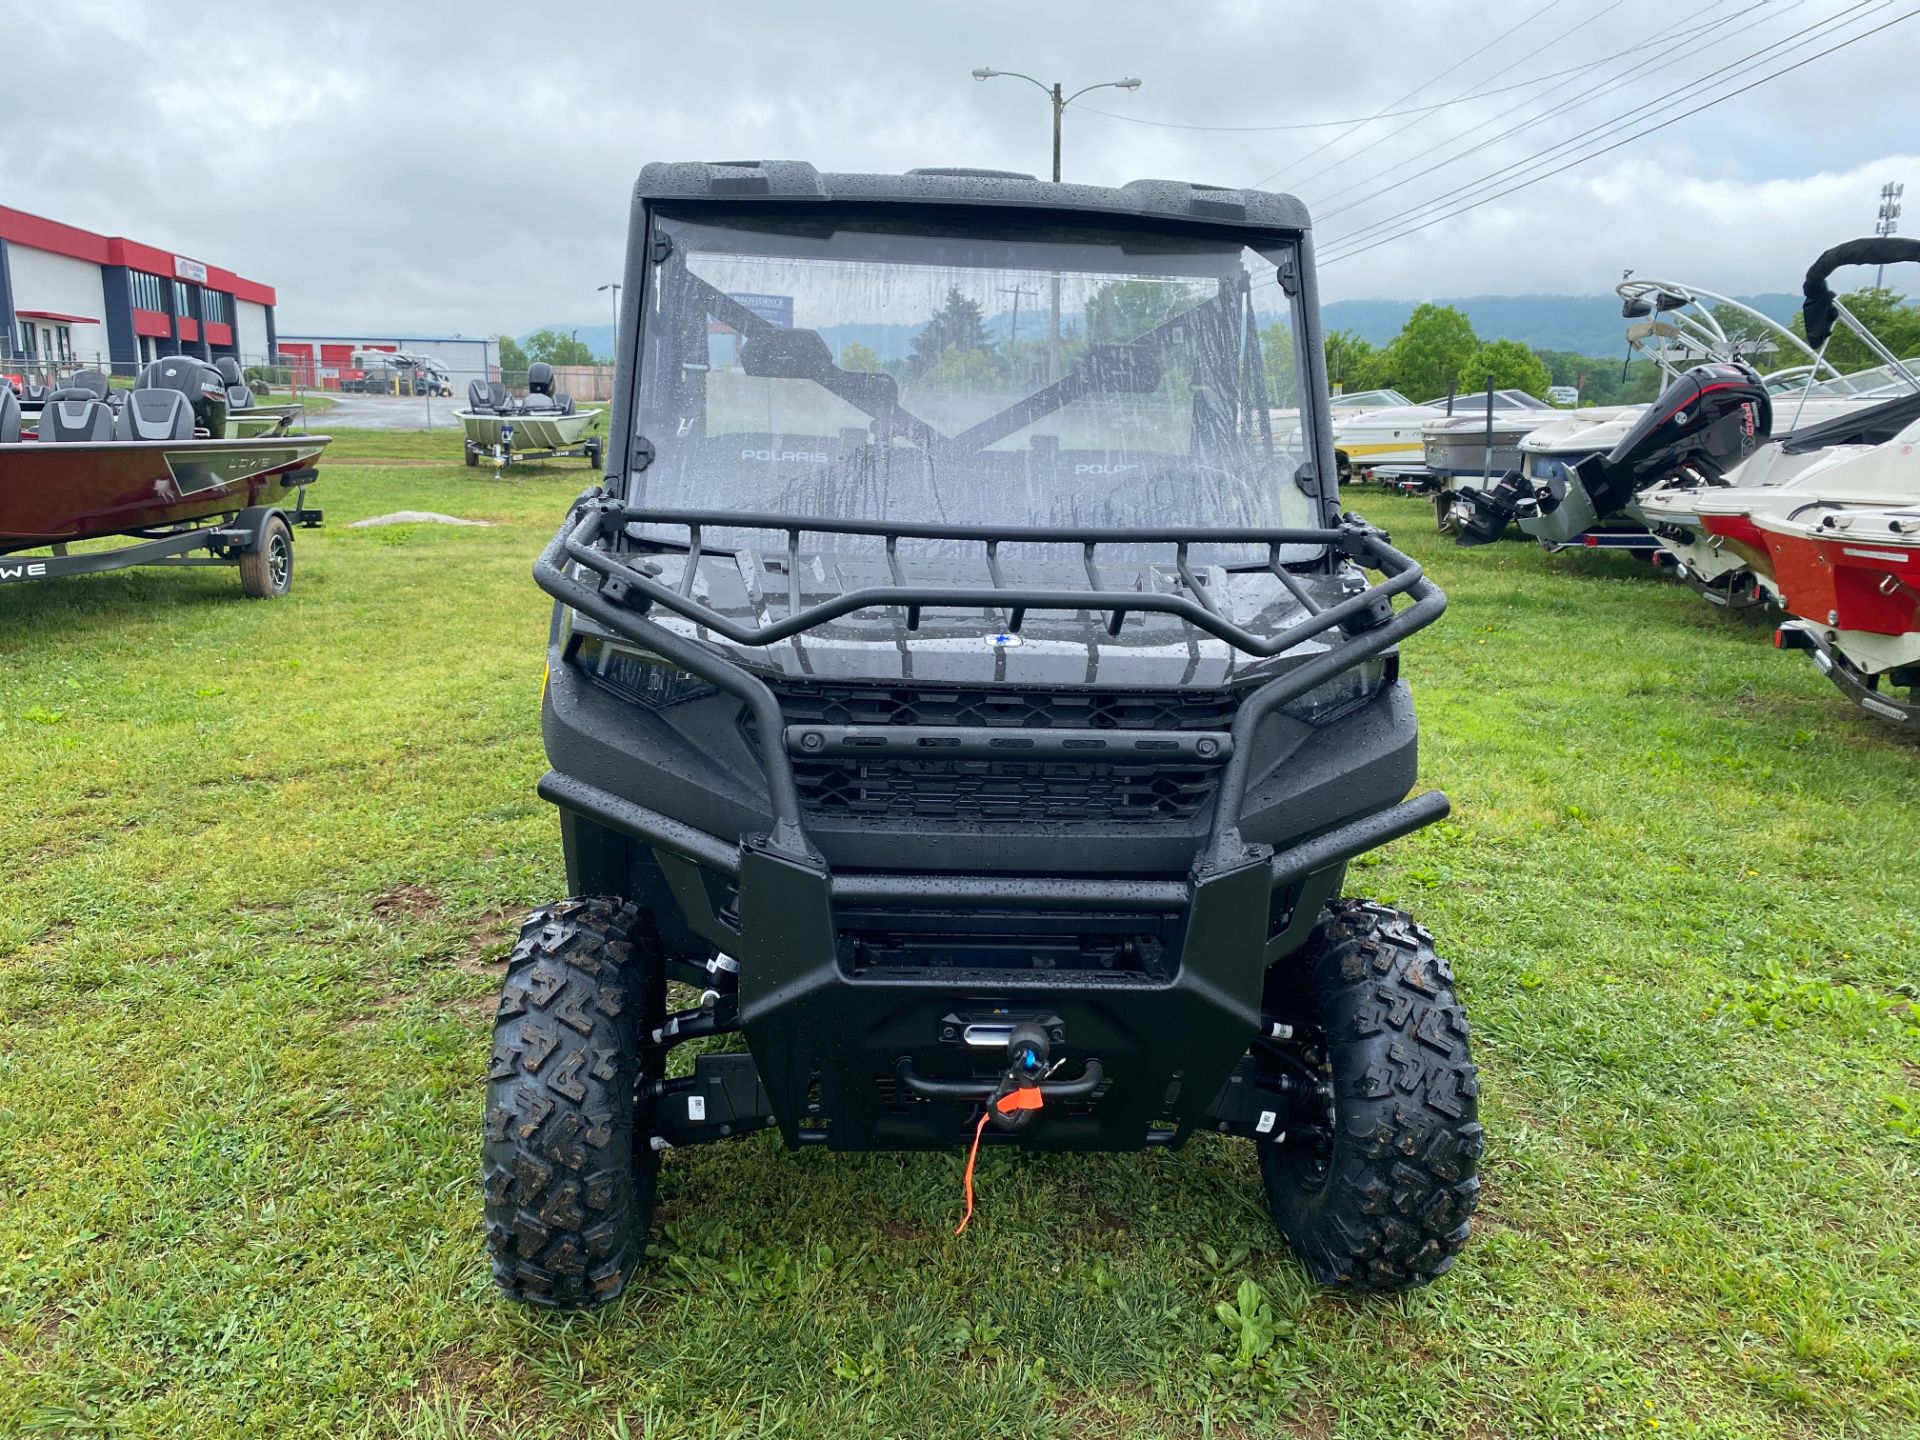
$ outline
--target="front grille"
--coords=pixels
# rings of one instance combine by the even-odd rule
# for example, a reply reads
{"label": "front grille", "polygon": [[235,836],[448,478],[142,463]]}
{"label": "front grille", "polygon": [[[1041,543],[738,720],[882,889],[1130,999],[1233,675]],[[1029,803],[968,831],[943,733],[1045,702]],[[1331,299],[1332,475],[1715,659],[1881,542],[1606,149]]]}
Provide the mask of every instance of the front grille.
{"label": "front grille", "polygon": [[[929,759],[841,757],[817,760],[795,758],[794,770],[803,806],[820,816],[999,824],[1099,824],[1117,821],[1181,822],[1203,813],[1217,789],[1219,768],[1191,764],[1128,764],[992,758]],[[772,682],[788,724],[961,726],[1017,729],[1228,730],[1238,701],[1235,692],[1203,692],[1025,689],[1010,687],[907,687],[787,680]]]}

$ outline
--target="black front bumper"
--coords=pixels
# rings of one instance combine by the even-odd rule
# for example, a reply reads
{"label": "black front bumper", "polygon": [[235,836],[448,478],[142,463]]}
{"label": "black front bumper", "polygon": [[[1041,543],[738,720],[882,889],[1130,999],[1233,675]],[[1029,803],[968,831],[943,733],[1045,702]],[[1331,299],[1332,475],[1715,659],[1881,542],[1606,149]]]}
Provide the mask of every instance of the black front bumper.
{"label": "black front bumper", "polygon": [[[695,1078],[662,1087],[662,1138],[709,1139],[775,1122],[788,1141],[851,1149],[948,1147],[961,1140],[1008,1063],[993,1038],[1012,1025],[1038,1025],[1049,1035],[1062,1082],[1095,1075],[1099,1083],[1061,1089],[1033,1123],[1002,1135],[1037,1148],[1123,1150],[1179,1142],[1197,1126],[1269,1134],[1275,1119],[1247,1082],[1246,1049],[1261,1028],[1268,968],[1302,945],[1352,857],[1445,815],[1448,801],[1436,791],[1338,823],[1283,848],[1246,841],[1239,827],[1252,776],[1253,730],[1278,707],[1386,650],[1439,615],[1446,599],[1376,533],[1354,526],[1308,534],[1386,570],[1392,583],[1301,625],[1301,639],[1349,621],[1346,637],[1253,692],[1218,738],[1223,767],[1209,831],[1180,872],[1128,878],[1068,873],[933,871],[927,867],[835,871],[811,841],[795,789],[788,743],[761,745],[772,821],[765,832],[726,837],[656,810],[576,774],[549,773],[539,792],[562,809],[570,880],[581,890],[631,894],[660,917],[667,949],[687,960],[717,950],[729,960],[683,976],[721,990],[751,1053],[750,1073],[705,1056]],[[653,603],[686,615],[700,607],[591,542],[610,501],[556,538],[535,573],[556,600],[741,700],[761,735],[803,745],[765,681],[646,617]],[[864,603],[980,606],[982,595],[893,588]],[[1021,592],[1023,608],[1083,608],[1087,592]],[[1218,614],[1180,612],[1194,624],[1243,644]],[[954,727],[959,746],[995,739]],[[594,587],[573,573],[577,564],[601,577]],[[798,609],[769,634],[807,619]]]}

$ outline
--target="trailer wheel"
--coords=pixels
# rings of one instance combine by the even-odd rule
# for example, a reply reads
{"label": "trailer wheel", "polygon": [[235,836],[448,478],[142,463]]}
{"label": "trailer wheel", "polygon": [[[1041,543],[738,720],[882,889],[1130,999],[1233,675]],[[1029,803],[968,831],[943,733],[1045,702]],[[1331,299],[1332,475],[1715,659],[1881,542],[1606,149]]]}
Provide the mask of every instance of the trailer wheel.
{"label": "trailer wheel", "polygon": [[1467,1024],[1448,971],[1426,931],[1401,912],[1365,900],[1339,899],[1328,905],[1292,976],[1284,962],[1273,979],[1302,978],[1306,986],[1269,999],[1281,1014],[1292,1013],[1324,1062],[1315,1081],[1328,1094],[1324,1130],[1258,1148],[1270,1214],[1311,1273],[1324,1285],[1379,1293],[1421,1286],[1447,1271],[1468,1239],[1479,1188],[1477,1173],[1483,1140],[1477,1117],[1478,1080],[1469,1052]]}
{"label": "trailer wheel", "polygon": [[597,441],[589,441],[586,447],[591,469],[598,471],[603,468],[603,446]]}
{"label": "trailer wheel", "polygon": [[479,461],[478,451],[470,443],[465,446],[465,464],[471,468],[477,468]]}
{"label": "trailer wheel", "polygon": [[511,955],[495,1022],[485,1110],[483,1171],[486,1233],[495,1282],[510,1299],[562,1309],[589,1309],[617,1298],[646,1250],[659,1160],[644,1123],[652,1103],[640,1101],[643,1049],[665,1008],[665,972],[642,911],[616,898],[574,898],[537,910],[526,921]]}
{"label": "trailer wheel", "polygon": [[291,587],[293,572],[293,544],[290,525],[278,514],[268,517],[261,530],[258,545],[239,556],[239,570],[243,592],[249,598],[275,598],[287,594]]}

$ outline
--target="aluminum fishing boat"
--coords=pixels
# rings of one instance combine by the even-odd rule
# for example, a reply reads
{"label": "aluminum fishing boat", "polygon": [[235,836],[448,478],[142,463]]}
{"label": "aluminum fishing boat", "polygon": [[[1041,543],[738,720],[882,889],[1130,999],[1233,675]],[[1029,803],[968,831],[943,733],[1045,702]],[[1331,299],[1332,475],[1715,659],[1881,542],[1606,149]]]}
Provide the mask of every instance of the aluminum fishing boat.
{"label": "aluminum fishing boat", "polygon": [[477,380],[470,383],[468,406],[455,412],[463,427],[466,464],[477,467],[484,458],[501,469],[518,460],[583,456],[595,470],[602,467],[604,441],[589,433],[597,428],[603,411],[578,409],[571,395],[555,391],[553,367],[538,361],[528,368],[528,395],[514,400],[499,382]]}
{"label": "aluminum fishing boat", "polygon": [[[225,384],[210,364],[187,357],[171,357],[153,363],[115,409],[89,385],[56,390],[29,427],[11,390],[0,386],[0,536],[0,584],[161,563],[238,565],[249,595],[283,594],[291,583],[293,525],[317,526],[322,514],[305,506],[305,489],[318,475],[312,463],[331,441],[328,436],[289,436],[250,440],[225,440]],[[72,550],[73,544],[115,537],[134,542],[117,548]]]}

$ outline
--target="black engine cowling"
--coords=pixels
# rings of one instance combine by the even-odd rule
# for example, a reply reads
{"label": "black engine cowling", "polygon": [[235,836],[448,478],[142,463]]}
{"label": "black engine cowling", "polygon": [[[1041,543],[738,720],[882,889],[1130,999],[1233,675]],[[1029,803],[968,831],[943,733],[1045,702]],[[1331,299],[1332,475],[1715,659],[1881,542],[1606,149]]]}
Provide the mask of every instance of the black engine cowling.
{"label": "black engine cowling", "polygon": [[[1571,467],[1570,481],[1583,486],[1598,518],[1619,511],[1635,493],[1686,467],[1713,479],[1749,456],[1771,436],[1771,400],[1756,372],[1741,362],[1704,364],[1681,375],[1652,405],[1622,441],[1608,455],[1587,457]],[[1463,492],[1471,503],[1459,527],[1457,544],[1471,547],[1497,540],[1524,504],[1553,509],[1554,501],[1545,490],[1515,473],[1488,492]]]}
{"label": "black engine cowling", "polygon": [[213,364],[192,356],[168,356],[155,361],[146,367],[136,382],[136,389],[174,389],[186,395],[193,411],[195,427],[215,439],[224,438],[229,409],[226,383],[220,372]]}
{"label": "black engine cowling", "polygon": [[1572,476],[1585,487],[1597,514],[1604,516],[1618,510],[1638,491],[1686,467],[1713,479],[1744,461],[1771,436],[1772,402],[1758,375],[1747,365],[1734,362],[1702,365],[1684,373],[1666,389],[1617,446],[1605,456],[1591,456],[1572,467]]}

